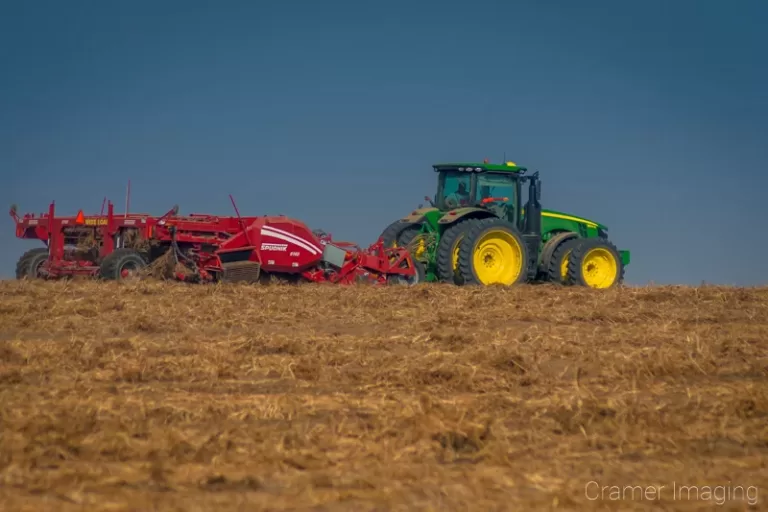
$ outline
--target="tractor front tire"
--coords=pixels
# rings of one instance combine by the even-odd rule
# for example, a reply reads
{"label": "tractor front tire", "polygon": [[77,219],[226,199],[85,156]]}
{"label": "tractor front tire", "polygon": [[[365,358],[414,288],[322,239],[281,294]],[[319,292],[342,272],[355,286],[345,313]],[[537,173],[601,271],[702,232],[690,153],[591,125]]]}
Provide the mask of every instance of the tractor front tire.
{"label": "tractor front tire", "polygon": [[500,218],[487,218],[475,222],[466,233],[460,244],[458,261],[461,276],[465,284],[489,285],[498,284],[509,286],[525,282],[528,277],[528,249],[519,231],[514,224]]}
{"label": "tractor front tire", "polygon": [[104,258],[100,265],[99,274],[102,279],[119,281],[129,279],[137,275],[139,271],[147,267],[147,262],[137,250],[126,248],[118,248]]}
{"label": "tractor front tire", "polygon": [[17,262],[16,269],[16,278],[20,280],[27,278],[28,279],[34,279],[39,278],[39,269],[48,257],[48,248],[35,248],[27,251],[21,256]]}
{"label": "tractor front tire", "polygon": [[585,238],[579,240],[577,244],[573,247],[568,258],[567,271],[567,281],[571,284],[598,289],[605,289],[615,287],[623,282],[625,268],[618,250],[610,241],[600,238]]}
{"label": "tractor front tire", "polygon": [[571,284],[568,280],[568,266],[569,256],[574,247],[583,239],[577,238],[573,238],[565,240],[558,245],[551,256],[547,270],[547,280],[556,284],[566,285]]}
{"label": "tractor front tire", "polygon": [[469,230],[477,221],[476,219],[466,219],[458,222],[448,227],[443,233],[438,244],[436,255],[436,265],[438,277],[441,282],[452,283],[458,285],[463,284],[463,279],[460,272],[458,263],[459,249],[462,241]]}

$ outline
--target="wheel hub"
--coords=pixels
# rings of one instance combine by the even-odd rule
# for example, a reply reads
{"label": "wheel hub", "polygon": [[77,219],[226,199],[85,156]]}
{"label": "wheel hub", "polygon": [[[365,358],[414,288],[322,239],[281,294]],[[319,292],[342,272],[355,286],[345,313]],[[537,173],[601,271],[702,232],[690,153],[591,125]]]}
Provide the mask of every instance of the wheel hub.
{"label": "wheel hub", "polygon": [[496,261],[495,256],[491,250],[487,250],[483,255],[483,261],[486,268],[490,269],[496,266]]}

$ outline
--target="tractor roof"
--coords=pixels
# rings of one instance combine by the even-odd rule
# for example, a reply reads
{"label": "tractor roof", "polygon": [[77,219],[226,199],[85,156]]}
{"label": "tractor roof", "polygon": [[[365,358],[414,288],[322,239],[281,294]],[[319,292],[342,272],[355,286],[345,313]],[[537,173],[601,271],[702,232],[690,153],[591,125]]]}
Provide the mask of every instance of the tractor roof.
{"label": "tractor roof", "polygon": [[507,162],[504,164],[476,163],[466,162],[464,163],[446,163],[434,164],[433,167],[436,172],[448,170],[452,170],[467,171],[472,170],[476,172],[499,172],[524,173],[528,169],[525,167],[519,166],[513,162]]}

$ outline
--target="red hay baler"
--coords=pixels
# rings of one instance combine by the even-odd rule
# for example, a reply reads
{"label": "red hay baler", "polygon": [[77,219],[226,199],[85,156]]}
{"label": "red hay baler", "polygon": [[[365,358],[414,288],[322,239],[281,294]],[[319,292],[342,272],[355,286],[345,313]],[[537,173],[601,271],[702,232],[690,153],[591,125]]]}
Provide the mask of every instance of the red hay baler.
{"label": "red hay baler", "polygon": [[424,269],[405,248],[385,248],[380,239],[364,251],[353,243],[333,241],[330,235],[314,232],[302,222],[283,216],[241,217],[235,205],[236,216],[228,217],[198,214],[179,216],[177,206],[160,217],[135,213],[115,214],[113,204],[108,202],[106,215],[87,216],[81,211],[74,217],[56,217],[53,202],[47,214],[18,216],[14,206],[9,213],[15,221],[17,238],[41,240],[46,246],[29,250],[17,261],[16,279],[33,278],[53,279],[77,276],[87,276],[120,281],[133,276],[155,263],[170,263],[171,277],[188,282],[258,282],[275,277],[292,281],[327,282],[345,284],[360,282],[414,284],[424,280]]}

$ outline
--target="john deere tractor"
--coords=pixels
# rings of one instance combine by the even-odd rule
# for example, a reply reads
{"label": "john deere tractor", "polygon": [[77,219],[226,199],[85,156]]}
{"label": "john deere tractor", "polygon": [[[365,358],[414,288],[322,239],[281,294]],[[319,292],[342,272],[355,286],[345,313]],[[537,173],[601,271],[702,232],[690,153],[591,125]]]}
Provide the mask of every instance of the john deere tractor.
{"label": "john deere tractor", "polygon": [[[436,194],[433,199],[425,198],[430,204],[391,224],[380,234],[387,246],[408,246],[415,258],[426,265],[428,281],[450,282],[455,284],[512,285],[524,282],[543,281],[596,288],[610,288],[621,283],[630,260],[630,251],[620,251],[608,239],[606,226],[594,221],[561,212],[541,209],[541,182],[537,173],[527,174],[528,169],[511,162],[491,164],[486,161],[482,163],[450,163],[432,165],[438,177]],[[528,186],[527,201],[523,203],[522,195],[526,182]]]}

